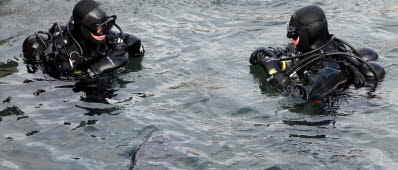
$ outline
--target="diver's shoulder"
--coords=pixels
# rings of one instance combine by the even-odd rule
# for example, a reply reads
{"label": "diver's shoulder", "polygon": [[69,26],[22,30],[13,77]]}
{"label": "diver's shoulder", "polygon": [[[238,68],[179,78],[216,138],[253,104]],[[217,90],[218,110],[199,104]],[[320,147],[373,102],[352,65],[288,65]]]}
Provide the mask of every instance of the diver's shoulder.
{"label": "diver's shoulder", "polygon": [[57,23],[53,23],[53,24],[48,31],[49,33],[53,35],[57,33],[58,32],[66,33],[67,31],[67,24],[64,24],[56,22]]}

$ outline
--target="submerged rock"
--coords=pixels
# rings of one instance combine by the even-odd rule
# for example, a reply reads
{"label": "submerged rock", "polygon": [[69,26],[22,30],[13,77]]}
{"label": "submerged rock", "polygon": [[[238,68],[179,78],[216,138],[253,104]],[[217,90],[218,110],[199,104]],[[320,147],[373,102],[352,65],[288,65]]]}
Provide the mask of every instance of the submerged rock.
{"label": "submerged rock", "polygon": [[192,146],[194,141],[193,137],[187,136],[183,134],[178,134],[174,132],[156,132],[138,148],[134,155],[133,154],[132,163],[130,169],[138,170],[145,169],[169,169],[177,166],[177,164],[188,157],[191,157],[192,150]]}

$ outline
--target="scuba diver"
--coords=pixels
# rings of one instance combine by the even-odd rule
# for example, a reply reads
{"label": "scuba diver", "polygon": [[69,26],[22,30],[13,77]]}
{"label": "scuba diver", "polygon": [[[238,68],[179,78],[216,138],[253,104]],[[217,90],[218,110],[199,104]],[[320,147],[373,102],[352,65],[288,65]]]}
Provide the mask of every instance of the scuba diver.
{"label": "scuba diver", "polygon": [[[141,40],[133,35],[123,32],[121,28],[115,23],[116,15],[108,16],[100,5],[100,4],[93,0],[82,0],[75,5],[71,19],[66,25],[61,25],[56,23],[46,32],[40,31],[26,38],[23,44],[23,53],[25,61],[28,65],[28,72],[35,72],[38,67],[42,69],[44,73],[59,79],[68,79],[91,80],[104,74],[109,73],[125,65],[128,61],[129,57],[143,56],[145,52]],[[117,27],[118,31],[112,30],[113,26]]]}
{"label": "scuba diver", "polygon": [[377,62],[378,56],[374,50],[367,48],[356,49],[346,42],[337,38],[333,35],[329,34],[327,20],[323,10],[316,6],[306,6],[295,11],[291,17],[287,27],[287,38],[292,39],[291,43],[286,48],[258,48],[250,55],[250,63],[253,65],[261,65],[266,72],[267,77],[267,82],[283,94],[292,96],[296,96],[313,101],[321,101],[331,94],[347,89],[351,84],[358,88],[368,86],[377,87],[378,83],[385,75],[385,71],[382,65]]}

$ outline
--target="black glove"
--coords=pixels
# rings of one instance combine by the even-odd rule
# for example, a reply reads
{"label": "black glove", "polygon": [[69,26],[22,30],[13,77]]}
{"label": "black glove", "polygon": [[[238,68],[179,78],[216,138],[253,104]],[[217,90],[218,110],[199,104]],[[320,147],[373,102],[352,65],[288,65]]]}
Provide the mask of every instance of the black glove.
{"label": "black glove", "polygon": [[112,44],[114,52],[115,51],[127,51],[128,46],[124,43],[122,42],[123,43],[118,43]]}
{"label": "black glove", "polygon": [[128,49],[130,57],[138,57],[143,56],[145,52],[144,47],[142,44],[140,39],[133,35],[127,33],[123,33],[122,36],[122,38],[125,42],[128,47]]}
{"label": "black glove", "polygon": [[253,52],[252,53],[249,60],[252,65],[256,65],[263,59],[268,57],[272,57],[277,58],[277,57],[272,51],[267,48],[259,48],[257,49]]}
{"label": "black glove", "polygon": [[277,88],[279,91],[283,91],[290,83],[291,85],[291,79],[290,79],[282,72],[277,72],[267,79],[268,83],[273,87]]}
{"label": "black glove", "polygon": [[[125,43],[121,41],[121,38],[120,41],[116,42],[118,43],[114,43],[110,44],[112,45],[112,51],[111,53],[116,56],[125,55],[127,53],[128,47]],[[108,55],[110,55],[109,53]]]}
{"label": "black glove", "polygon": [[274,74],[282,71],[282,66],[280,61],[275,57],[268,57],[264,58],[260,61],[262,66],[265,70],[268,77],[269,77]]}

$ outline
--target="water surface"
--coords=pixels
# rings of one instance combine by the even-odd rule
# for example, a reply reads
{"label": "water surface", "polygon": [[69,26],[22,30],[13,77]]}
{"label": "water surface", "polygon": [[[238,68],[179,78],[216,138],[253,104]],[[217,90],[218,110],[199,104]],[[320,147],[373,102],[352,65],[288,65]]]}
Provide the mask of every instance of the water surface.
{"label": "water surface", "polygon": [[[35,31],[46,30],[55,22],[65,23],[71,15],[75,0],[1,0],[0,5],[0,94],[0,169],[50,169],[56,167],[62,169],[127,169],[133,166],[137,169],[160,168],[179,169],[262,169],[275,166],[285,169],[396,169],[398,165],[397,98],[397,91],[398,15],[398,2],[394,0],[358,0],[336,1],[302,0],[293,2],[286,0],[200,0],[194,1],[172,0],[165,1],[151,0],[127,0],[99,1],[109,13],[117,15],[119,24],[124,30],[141,38],[147,52],[144,58],[133,58],[125,68],[91,86],[76,86],[74,81],[60,81],[44,75],[39,71],[31,75],[22,60],[21,45],[24,39]],[[264,74],[261,69],[250,67],[248,57],[255,48],[265,46],[281,46],[286,43],[286,24],[294,10],[310,4],[318,5],[325,10],[329,22],[330,32],[358,47],[369,47],[378,50],[381,63],[386,67],[387,75],[376,91],[369,93],[368,89],[350,89],[346,95],[331,99],[330,105],[320,108],[293,98],[283,97],[265,83]]]}

